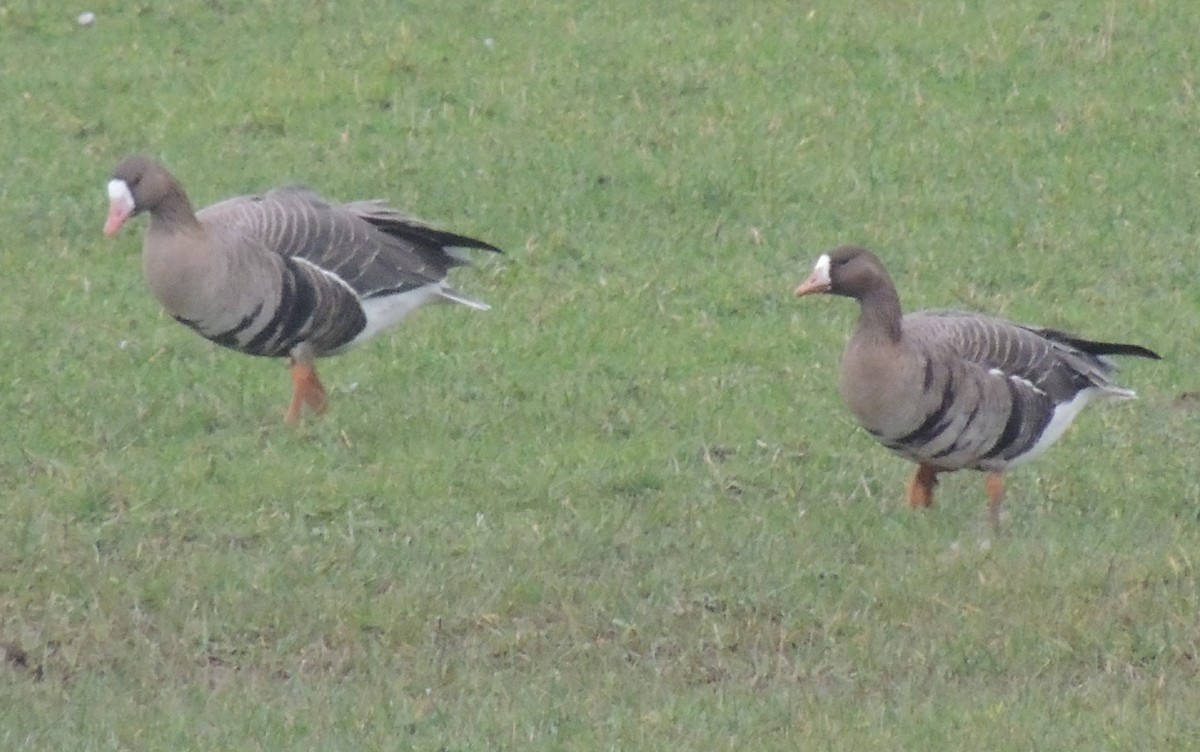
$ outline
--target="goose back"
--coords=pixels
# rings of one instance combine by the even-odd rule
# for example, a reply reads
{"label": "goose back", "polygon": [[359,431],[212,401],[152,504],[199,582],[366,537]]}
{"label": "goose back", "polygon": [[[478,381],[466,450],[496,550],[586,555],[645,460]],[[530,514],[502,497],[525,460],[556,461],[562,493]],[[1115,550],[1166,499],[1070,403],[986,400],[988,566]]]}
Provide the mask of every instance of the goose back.
{"label": "goose back", "polygon": [[1149,352],[1135,346],[1116,346],[1074,338],[1057,331],[1015,324],[995,317],[953,310],[928,310],[904,316],[903,324],[907,337],[919,347],[944,349],[947,358],[961,359],[1030,383],[1057,402],[1069,399],[1082,389],[1094,387],[1121,396],[1134,397],[1132,392],[1116,385],[1110,378],[1116,369],[1115,364],[1094,348],[1123,347]]}
{"label": "goose back", "polygon": [[368,298],[411,289],[443,279],[451,268],[468,263],[463,256],[447,251],[451,247],[467,247],[498,251],[495,247],[481,241],[435,229],[377,201],[361,201],[343,205],[330,203],[308,188],[296,186],[271,190],[265,194],[232,198],[203,209],[197,215],[203,224],[224,236],[227,243],[252,245],[279,255],[298,258],[336,276],[352,288],[359,297]]}

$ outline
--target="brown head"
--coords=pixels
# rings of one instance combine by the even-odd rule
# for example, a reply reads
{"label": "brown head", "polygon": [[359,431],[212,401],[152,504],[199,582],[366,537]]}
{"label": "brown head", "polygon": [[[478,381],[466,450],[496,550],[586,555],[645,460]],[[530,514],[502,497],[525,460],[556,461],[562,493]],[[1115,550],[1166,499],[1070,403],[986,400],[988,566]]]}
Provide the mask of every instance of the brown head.
{"label": "brown head", "polygon": [[132,155],[124,159],[114,170],[107,185],[110,202],[110,208],[104,228],[105,235],[113,236],[129,218],[144,211],[157,215],[172,215],[183,210],[183,217],[192,216],[191,206],[182,188],[172,175],[160,164],[151,158],[141,155]]}
{"label": "brown head", "polygon": [[880,288],[894,288],[882,262],[870,251],[862,247],[844,246],[819,256],[809,277],[794,289],[796,296],[825,293],[849,297],[861,300]]}
{"label": "brown head", "polygon": [[857,329],[861,336],[872,336],[898,342],[901,336],[901,309],[897,292],[882,262],[871,252],[861,247],[846,246],[838,248],[819,257],[809,277],[794,289],[796,296],[825,293],[853,298],[859,302],[862,314]]}

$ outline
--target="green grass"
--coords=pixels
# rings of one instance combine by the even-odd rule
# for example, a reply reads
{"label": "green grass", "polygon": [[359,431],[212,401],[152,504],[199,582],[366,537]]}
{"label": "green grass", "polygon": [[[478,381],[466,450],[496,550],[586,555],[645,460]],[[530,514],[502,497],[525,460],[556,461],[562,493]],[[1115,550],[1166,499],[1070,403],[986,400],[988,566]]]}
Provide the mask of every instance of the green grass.
{"label": "green grass", "polygon": [[[1077,4],[820,3],[266,2],[180,0],[55,9],[51,3],[0,1],[0,231],[0,520],[0,745],[6,749],[1186,749],[1200,744],[1200,474],[1198,179],[1196,12],[1179,3]],[[280,422],[290,387],[282,365],[218,350],[162,315],[140,279],[140,221],[112,242],[101,238],[107,171],[134,149],[161,156],[201,204],[285,182],[305,182],[336,198],[380,197],[508,251],[455,274],[455,285],[495,306],[489,314],[440,307],[321,367],[332,394],[331,414],[293,429]],[[1156,348],[1165,362],[1127,362],[1122,378],[1142,399],[1094,406],[1045,458],[1012,474],[1003,535],[988,535],[979,475],[946,476],[934,511],[913,515],[900,501],[908,466],[856,430],[836,395],[836,359],[856,313],[846,300],[794,300],[789,292],[821,250],[846,242],[868,243],[886,259],[908,308],[963,306]],[[80,29],[73,15],[91,9],[97,24]]]}

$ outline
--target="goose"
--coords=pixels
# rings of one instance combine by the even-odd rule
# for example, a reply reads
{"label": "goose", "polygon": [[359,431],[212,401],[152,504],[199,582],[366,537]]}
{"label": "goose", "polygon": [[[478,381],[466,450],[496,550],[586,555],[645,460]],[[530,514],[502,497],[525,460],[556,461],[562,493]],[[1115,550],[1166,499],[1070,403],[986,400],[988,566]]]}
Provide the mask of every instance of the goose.
{"label": "goose", "polygon": [[1116,355],[1161,359],[1157,353],[1139,345],[1089,341],[1058,330],[1020,325],[983,314],[953,310],[931,310],[902,315],[898,292],[879,258],[866,248],[845,246],[819,256],[809,276],[795,288],[795,295],[830,294],[857,299],[861,315],[842,355],[839,385],[843,400],[861,427],[890,450],[918,465],[907,487],[907,501],[911,507],[931,507],[938,474],[963,469],[985,471],[990,523],[997,527],[1004,495],[1004,472],[1037,456],[1058,440],[1084,406],[1095,397],[1135,398],[1135,393],[1111,381],[1115,366],[1107,356]]}
{"label": "goose", "polygon": [[103,232],[113,237],[129,219],[143,212],[150,214],[142,255],[143,274],[152,293],[168,314],[210,341],[249,355],[288,358],[294,392],[284,417],[288,424],[297,422],[305,405],[317,414],[325,413],[328,398],[315,369],[315,359],[343,352],[394,325],[421,306],[436,302],[457,303],[481,311],[490,307],[444,284],[449,269],[468,263],[461,248],[501,252],[490,243],[437,229],[376,200],[337,204],[304,187],[290,186],[227,199],[195,212],[181,184],[160,162],[143,155],[132,155],[118,163],[107,184],[110,206]]}

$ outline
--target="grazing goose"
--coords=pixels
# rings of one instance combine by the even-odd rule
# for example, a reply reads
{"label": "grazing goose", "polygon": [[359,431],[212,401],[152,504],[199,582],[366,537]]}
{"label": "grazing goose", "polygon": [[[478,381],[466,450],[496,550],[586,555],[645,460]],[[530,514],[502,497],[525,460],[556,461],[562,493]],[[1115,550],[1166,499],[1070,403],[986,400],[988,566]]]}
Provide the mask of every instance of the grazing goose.
{"label": "grazing goose", "polygon": [[1157,359],[1159,355],[1141,346],[1087,341],[1055,330],[1022,326],[984,315],[957,311],[925,311],[902,316],[898,293],[880,260],[866,249],[844,246],[819,257],[810,276],[795,289],[796,296],[825,293],[855,298],[860,304],[860,318],[842,356],[840,380],[841,396],[861,426],[886,447],[919,465],[907,489],[910,506],[930,507],[938,473],[967,468],[986,471],[990,521],[997,526],[1004,490],[1003,472],[1038,455],[1058,439],[1087,402],[1099,395],[1133,399],[1135,393],[1109,380],[1115,368],[1107,355],[1126,355]]}
{"label": "grazing goose", "polygon": [[108,183],[110,208],[103,232],[112,237],[131,216],[147,211],[151,216],[143,247],[143,271],[151,291],[169,314],[213,342],[251,355],[289,358],[294,393],[284,419],[294,424],[305,404],[320,415],[328,401],[315,369],[314,358],[338,353],[395,324],[424,303],[454,302],[484,311],[490,307],[443,284],[449,268],[468,263],[456,247],[500,251],[486,242],[436,229],[374,200],[336,204],[303,187],[279,187],[260,195],[233,197],[195,213],[180,183],[159,163],[145,156],[129,156],[116,167]]}

